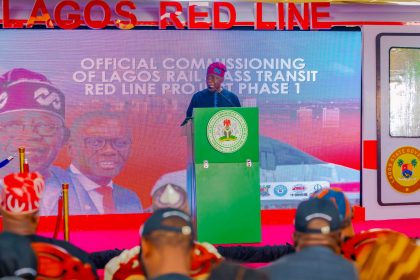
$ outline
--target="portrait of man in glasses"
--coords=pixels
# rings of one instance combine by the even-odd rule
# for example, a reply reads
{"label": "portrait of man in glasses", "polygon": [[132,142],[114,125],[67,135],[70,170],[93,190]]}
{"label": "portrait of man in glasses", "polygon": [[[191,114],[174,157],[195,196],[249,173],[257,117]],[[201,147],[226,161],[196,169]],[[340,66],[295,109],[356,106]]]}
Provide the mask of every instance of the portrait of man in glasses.
{"label": "portrait of man in glasses", "polygon": [[[25,155],[31,170],[41,173],[46,183],[46,192],[57,197],[61,191],[61,184],[67,181],[68,177],[64,169],[52,165],[58,153],[69,137],[69,131],[65,126],[64,120],[65,114],[65,102],[64,93],[42,74],[21,68],[17,68],[9,71],[0,76],[0,154],[3,158],[10,155],[17,154],[19,147],[25,147]],[[0,169],[0,178],[19,171],[19,160],[15,159],[7,165]],[[56,205],[56,200],[50,208],[50,214],[56,215],[57,212],[52,210]],[[40,211],[44,215],[48,213]]]}
{"label": "portrait of man in glasses", "polygon": [[131,130],[123,114],[115,112],[102,111],[86,112],[74,121],[71,128],[71,135],[68,146],[68,152],[71,158],[71,164],[68,170],[70,180],[70,186],[69,195],[72,195],[70,191],[74,192],[70,200],[72,203],[70,213],[91,214],[135,213],[142,212],[142,206],[135,192],[129,190],[114,183],[113,180],[122,170],[130,154],[131,148]]}

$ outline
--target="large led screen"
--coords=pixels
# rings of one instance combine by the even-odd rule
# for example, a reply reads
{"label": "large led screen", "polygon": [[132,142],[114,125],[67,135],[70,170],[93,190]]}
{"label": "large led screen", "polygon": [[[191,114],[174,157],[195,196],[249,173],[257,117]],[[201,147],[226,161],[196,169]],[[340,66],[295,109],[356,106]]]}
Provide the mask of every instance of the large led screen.
{"label": "large led screen", "polygon": [[[47,185],[41,208],[42,215],[55,215],[62,182],[70,183],[70,213],[75,214],[132,213],[151,210],[155,206],[185,204],[187,145],[184,127],[180,127],[193,94],[206,87],[206,68],[212,61],[221,61],[227,65],[224,87],[237,94],[242,106],[259,106],[260,129],[261,203],[262,208],[292,207],[318,189],[328,187],[341,187],[355,203],[359,200],[360,178],[361,73],[361,33],[348,31],[286,32],[236,30],[221,31],[164,30],[2,30],[0,34],[0,72],[1,76],[0,109],[0,155],[4,158],[17,152],[18,146],[24,146],[30,169],[40,172],[46,179]],[[18,160],[14,160],[0,170],[0,176],[19,170]]]}

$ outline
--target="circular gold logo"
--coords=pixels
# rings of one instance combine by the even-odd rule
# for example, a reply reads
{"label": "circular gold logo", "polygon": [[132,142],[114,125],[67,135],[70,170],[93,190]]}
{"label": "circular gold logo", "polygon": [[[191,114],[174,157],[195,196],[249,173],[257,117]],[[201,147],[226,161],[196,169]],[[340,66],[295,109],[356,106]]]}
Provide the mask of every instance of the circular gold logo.
{"label": "circular gold logo", "polygon": [[211,145],[218,151],[222,153],[232,153],[238,151],[245,143],[247,139],[248,135],[248,127],[246,122],[244,118],[238,112],[231,110],[221,110],[212,116],[208,123],[207,128],[207,137]]}
{"label": "circular gold logo", "polygon": [[401,147],[394,151],[388,159],[386,166],[386,175],[389,182],[392,187],[397,191],[403,193],[412,193],[420,189],[420,173],[419,166],[420,162],[419,158],[420,156],[420,152],[417,148],[409,146]]}

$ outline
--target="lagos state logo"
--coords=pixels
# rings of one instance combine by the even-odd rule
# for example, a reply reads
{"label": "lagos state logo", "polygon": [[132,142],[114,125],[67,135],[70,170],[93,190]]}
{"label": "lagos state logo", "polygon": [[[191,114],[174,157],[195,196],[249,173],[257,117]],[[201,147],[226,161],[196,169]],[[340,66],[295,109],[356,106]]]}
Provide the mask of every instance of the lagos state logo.
{"label": "lagos state logo", "polygon": [[403,193],[412,193],[420,189],[420,170],[418,165],[419,163],[420,152],[417,148],[409,146],[404,146],[394,151],[388,159],[386,166],[386,174],[388,181],[393,188],[397,191]]}
{"label": "lagos state logo", "polygon": [[207,127],[207,137],[211,145],[218,151],[224,153],[232,153],[238,151],[245,143],[247,139],[248,135],[248,128],[247,124],[245,120],[240,114],[235,111],[231,110],[222,110],[213,115],[213,116],[209,121]]}

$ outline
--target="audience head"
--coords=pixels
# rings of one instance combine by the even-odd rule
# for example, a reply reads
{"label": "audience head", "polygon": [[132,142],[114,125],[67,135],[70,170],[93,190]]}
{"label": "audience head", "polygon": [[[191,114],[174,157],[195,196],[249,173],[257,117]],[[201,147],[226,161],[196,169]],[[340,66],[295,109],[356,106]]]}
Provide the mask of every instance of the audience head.
{"label": "audience head", "polygon": [[156,210],[144,224],[141,230],[141,245],[140,260],[147,276],[151,278],[170,273],[175,273],[189,275],[191,266],[191,260],[193,245],[193,227],[191,217],[183,211],[173,208],[165,208]]}
{"label": "audience head", "polygon": [[359,256],[356,261],[360,271],[360,280],[370,280],[393,279],[403,280],[420,279],[420,247],[416,246],[415,242],[403,234],[396,232],[392,232],[392,233],[379,237],[372,247],[364,249]]}
{"label": "audience head", "polygon": [[371,228],[373,229],[364,230],[355,235],[355,236],[344,241],[342,245],[342,253],[344,257],[348,259],[353,261],[357,261],[360,255],[367,252],[372,249],[378,239],[383,237],[397,233],[396,231],[390,229],[380,228]]}
{"label": "audience head", "polygon": [[[27,158],[32,170],[37,171],[46,176],[49,174],[48,169],[56,157],[60,149],[67,139],[69,134],[64,124],[65,108],[65,101],[63,93],[47,79],[44,75],[24,69],[14,69],[0,76],[0,153],[8,155],[14,154],[18,151],[18,147],[25,147]],[[1,177],[18,169],[18,161],[14,161],[0,171]]]}
{"label": "audience head", "polygon": [[341,222],[339,216],[338,210],[330,200],[315,198],[311,198],[300,203],[296,211],[294,240],[296,249],[298,251],[305,247],[312,246],[326,246],[338,253],[340,250],[340,236]]}
{"label": "audience head", "polygon": [[353,215],[352,209],[351,205],[349,201],[342,190],[338,188],[326,188],[312,194],[312,197],[323,198],[331,200],[338,209],[339,210],[340,218],[342,222],[342,235],[343,239],[347,239],[353,237],[355,234],[353,226],[351,222]]}
{"label": "audience head", "polygon": [[30,242],[27,238],[13,233],[5,232],[0,235],[0,277],[20,277],[17,279],[35,279],[37,267],[37,261],[36,256],[32,249]]}
{"label": "audience head", "polygon": [[178,171],[165,174],[160,178],[157,181],[154,185],[151,191],[152,203],[152,211],[163,208],[174,208],[182,210],[188,213],[188,202],[186,190],[186,171]]}
{"label": "audience head", "polygon": [[12,232],[21,235],[35,234],[39,219],[38,213],[39,211],[40,202],[45,186],[42,176],[36,172],[31,173],[14,173],[6,176],[3,180],[0,199],[0,210],[3,217],[3,227],[4,231]]}
{"label": "audience head", "polygon": [[184,211],[188,211],[188,203],[185,190],[181,186],[171,183],[161,185],[156,188],[152,190],[152,210],[155,211],[159,209],[169,207],[179,209]]}

